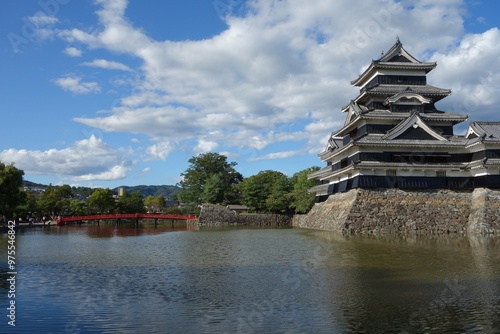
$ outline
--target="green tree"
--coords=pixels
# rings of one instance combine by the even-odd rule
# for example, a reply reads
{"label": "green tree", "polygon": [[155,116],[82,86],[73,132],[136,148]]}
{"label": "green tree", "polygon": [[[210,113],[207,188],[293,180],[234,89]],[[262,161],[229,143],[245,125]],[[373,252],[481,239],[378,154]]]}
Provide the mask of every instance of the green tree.
{"label": "green tree", "polygon": [[[205,153],[191,158],[189,161],[190,165],[186,171],[180,175],[184,178],[179,184],[182,189],[178,197],[184,202],[188,203],[201,204],[203,201],[204,188],[210,178],[215,174],[220,179],[221,187],[221,196],[217,196],[217,203],[231,203],[239,200],[233,197],[235,194],[233,186],[243,180],[242,175],[233,168],[238,164],[234,162],[227,163],[227,157],[216,153]],[[215,186],[215,179],[214,177],[208,185]]]}
{"label": "green tree", "polygon": [[38,206],[42,214],[48,214],[52,216],[57,215],[62,215],[69,211],[69,202],[72,196],[72,191],[70,185],[55,186],[49,185],[39,197]]}
{"label": "green tree", "polygon": [[6,216],[11,217],[15,208],[19,205],[23,203],[25,196],[24,192],[20,188],[22,185],[24,171],[16,168],[12,163],[7,165],[1,162],[0,163],[0,212]]}
{"label": "green tree", "polygon": [[162,195],[155,196],[151,195],[149,195],[145,198],[144,203],[144,205],[148,211],[149,212],[158,212],[162,211],[166,204],[166,200],[164,196]]}
{"label": "green tree", "polygon": [[150,212],[156,212],[156,200],[155,196],[149,195],[144,199],[144,205],[147,211]]}
{"label": "green tree", "polygon": [[[265,170],[244,180],[241,187],[242,189],[243,202],[253,211],[271,211],[268,206],[268,204],[272,207],[281,207],[275,200],[281,193],[280,187],[284,185],[283,180],[287,177],[282,173],[277,171]],[[265,203],[273,192],[274,185],[277,181],[282,183],[276,186],[275,192],[269,203]]]}
{"label": "green tree", "polygon": [[222,203],[224,199],[223,186],[224,188],[223,182],[217,174],[212,174],[207,180],[204,185],[202,194],[201,199],[203,203],[211,203],[213,204],[218,203]]}
{"label": "green tree", "polygon": [[86,202],[74,199],[72,199],[71,201],[70,199],[69,206],[70,214],[73,215],[77,216],[82,215],[86,215],[88,212],[88,207]]}
{"label": "green tree", "polygon": [[78,186],[78,187],[73,186],[72,188],[72,192],[75,197],[86,198],[88,198],[95,190],[95,188],[86,187],[82,187]]}
{"label": "green tree", "polygon": [[34,214],[37,214],[39,209],[38,208],[38,201],[39,195],[35,194],[37,193],[30,192],[26,192],[26,199],[25,204],[28,211]]}
{"label": "green tree", "polygon": [[288,211],[289,207],[289,199],[290,183],[288,177],[283,174],[281,175],[277,175],[272,184],[270,192],[265,202],[267,211],[275,213],[279,213]]}
{"label": "green tree", "polygon": [[124,192],[123,196],[119,198],[117,205],[117,213],[145,213],[145,208],[144,201],[140,192],[136,191],[131,193]]}
{"label": "green tree", "polygon": [[166,205],[166,198],[162,195],[158,195],[156,196],[157,200],[158,211],[160,211],[164,209]]}
{"label": "green tree", "polygon": [[308,179],[308,175],[320,169],[319,167],[312,167],[294,174],[291,180],[293,187],[291,194],[291,201],[290,205],[292,209],[294,209],[295,213],[307,213],[311,209],[314,204],[315,196],[314,194],[309,193],[309,189],[316,185],[316,180],[312,179]]}
{"label": "green tree", "polygon": [[98,213],[102,214],[109,213],[113,211],[115,207],[115,199],[113,198],[113,194],[110,189],[98,188],[91,194],[87,200],[87,204],[89,209],[91,213]]}
{"label": "green tree", "polygon": [[23,191],[23,197],[25,198],[22,205],[17,206],[15,210],[15,215],[19,217],[24,217],[28,215],[33,216],[39,216],[38,202],[38,198],[37,194],[31,192]]}

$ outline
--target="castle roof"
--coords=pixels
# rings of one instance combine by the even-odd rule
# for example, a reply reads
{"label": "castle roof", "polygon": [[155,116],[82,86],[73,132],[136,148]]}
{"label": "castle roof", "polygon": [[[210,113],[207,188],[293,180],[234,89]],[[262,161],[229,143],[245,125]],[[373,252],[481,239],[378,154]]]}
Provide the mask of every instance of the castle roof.
{"label": "castle roof", "polygon": [[357,102],[363,100],[363,98],[367,96],[380,95],[391,95],[403,93],[415,93],[421,95],[425,97],[433,97],[433,101],[436,102],[447,96],[451,94],[451,89],[444,89],[436,87],[429,85],[407,85],[385,84],[379,84],[375,86],[370,88],[363,88],[360,95],[353,101]]}
{"label": "castle roof", "polygon": [[384,139],[380,136],[369,135],[359,139],[356,143],[358,145],[364,145],[362,144],[391,147],[425,147],[463,147],[468,141],[463,137],[454,136],[445,141],[440,140],[420,139],[407,140],[403,139]]}
{"label": "castle roof", "polygon": [[427,73],[434,69],[438,63],[434,62],[421,62],[404,49],[398,37],[396,42],[382,57],[377,60],[373,60],[366,70],[356,79],[350,82],[353,86],[361,86],[379,69],[397,69],[425,71]]}
{"label": "castle roof", "polygon": [[[336,138],[336,142],[341,142],[341,138],[357,127],[360,120],[395,120],[400,122],[409,119],[412,115],[412,111],[404,112],[393,112],[383,109],[375,109],[356,114],[354,113],[350,114],[346,120],[348,120],[341,129],[332,133],[332,138]],[[439,111],[437,110],[432,112],[422,112],[418,114],[419,119],[424,121],[443,122],[450,122],[454,124],[460,123],[467,120],[468,116],[463,114]],[[338,143],[337,147],[342,146]]]}
{"label": "castle roof", "polygon": [[466,137],[470,139],[478,137],[483,141],[500,141],[500,122],[471,122],[471,123],[467,132]]}
{"label": "castle roof", "polygon": [[451,89],[446,89],[440,88],[429,85],[407,85],[407,86],[391,84],[380,84],[378,85],[366,90],[367,93],[388,94],[394,94],[406,92],[411,92],[426,96],[431,95],[439,95],[446,96],[451,94]]}
{"label": "castle roof", "polygon": [[[468,116],[463,114],[454,113],[448,112],[436,111],[434,112],[430,112],[420,113],[419,115],[422,119],[427,120],[441,121],[462,122],[467,120]],[[392,112],[388,110],[383,110],[377,109],[365,114],[361,115],[362,118],[369,119],[378,119],[382,118],[389,119],[405,119],[409,116],[409,112]]]}
{"label": "castle roof", "polygon": [[444,141],[448,140],[436,132],[431,128],[419,117],[417,113],[413,113],[410,117],[400,123],[392,129],[385,134],[381,139],[395,139],[403,133],[410,128],[419,128],[423,129],[426,133],[435,139]]}

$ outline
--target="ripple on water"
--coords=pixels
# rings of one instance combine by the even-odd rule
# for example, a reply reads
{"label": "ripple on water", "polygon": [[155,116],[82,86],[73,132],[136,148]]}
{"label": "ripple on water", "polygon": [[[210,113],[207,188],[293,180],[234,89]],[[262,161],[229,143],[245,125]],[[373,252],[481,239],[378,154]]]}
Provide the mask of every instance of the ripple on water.
{"label": "ripple on water", "polygon": [[360,332],[380,333],[421,332],[426,328],[434,328],[439,332],[464,332],[487,328],[499,328],[500,262],[496,243],[470,243],[465,239],[423,241],[398,239],[347,238],[304,230],[234,229],[217,231],[177,232],[154,234],[119,232],[107,237],[95,237],[83,228],[55,233],[27,233],[18,239],[21,247],[18,286],[20,332],[98,332],[119,333],[153,332],[162,333],[302,332],[329,333]]}

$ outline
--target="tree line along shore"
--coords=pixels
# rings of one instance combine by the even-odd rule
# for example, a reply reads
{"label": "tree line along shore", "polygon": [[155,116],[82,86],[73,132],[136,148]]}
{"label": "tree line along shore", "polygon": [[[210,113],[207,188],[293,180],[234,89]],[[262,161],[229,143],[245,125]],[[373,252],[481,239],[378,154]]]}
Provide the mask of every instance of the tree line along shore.
{"label": "tree line along shore", "polygon": [[308,179],[307,175],[319,169],[319,167],[312,167],[298,172],[291,176],[272,170],[265,170],[246,178],[235,169],[237,162],[228,162],[226,156],[212,152],[195,156],[188,160],[190,166],[181,174],[182,180],[177,186],[169,186],[175,190],[166,196],[160,193],[146,195],[138,190],[130,191],[125,187],[113,190],[105,188],[72,187],[68,185],[50,185],[40,188],[23,187],[24,171],[11,164],[0,162],[0,218],[2,222],[13,219],[39,221],[52,219],[58,216],[115,213],[131,213],[160,212],[176,214],[197,214],[202,204],[245,205],[250,212],[263,213],[280,213],[291,214],[308,212],[314,203],[314,196],[307,191],[315,185],[315,181]]}

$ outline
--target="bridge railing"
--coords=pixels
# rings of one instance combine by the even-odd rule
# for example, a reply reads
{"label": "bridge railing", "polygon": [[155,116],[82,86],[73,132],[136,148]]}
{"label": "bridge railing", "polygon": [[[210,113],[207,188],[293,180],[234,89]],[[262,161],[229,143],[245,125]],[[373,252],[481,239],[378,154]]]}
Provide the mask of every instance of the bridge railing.
{"label": "bridge railing", "polygon": [[131,214],[105,214],[91,215],[73,216],[59,217],[56,222],[57,225],[62,225],[69,222],[84,221],[96,220],[119,219],[162,219],[185,220],[196,220],[198,216],[186,215],[181,215],[159,214],[150,214],[146,213],[144,214],[136,213]]}

